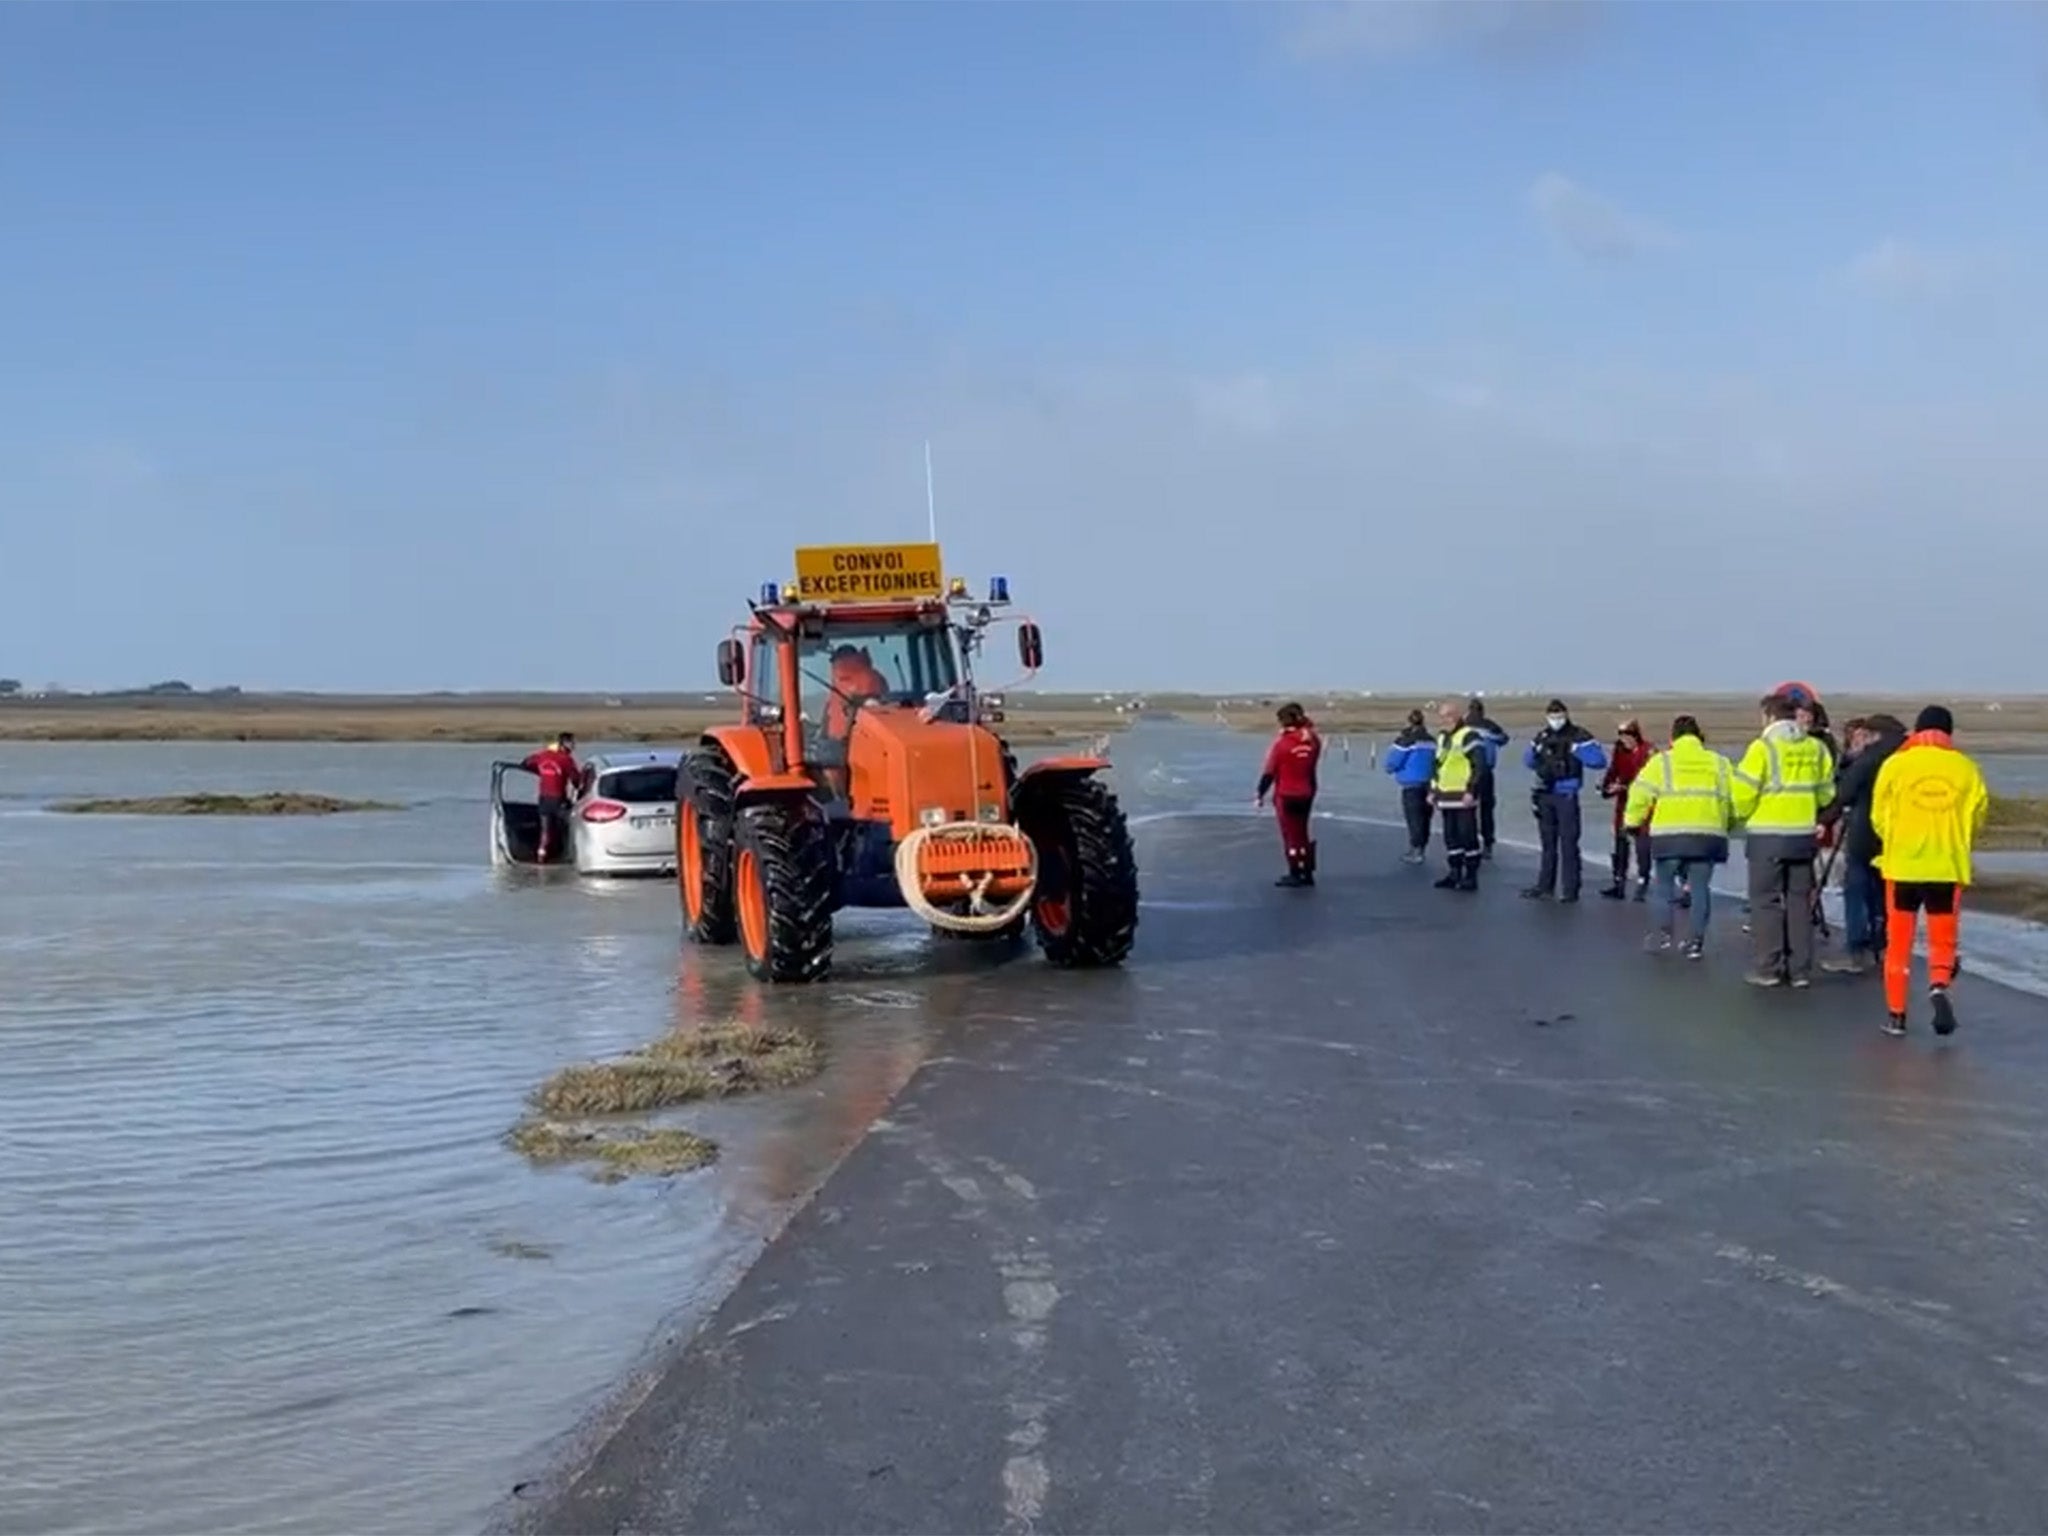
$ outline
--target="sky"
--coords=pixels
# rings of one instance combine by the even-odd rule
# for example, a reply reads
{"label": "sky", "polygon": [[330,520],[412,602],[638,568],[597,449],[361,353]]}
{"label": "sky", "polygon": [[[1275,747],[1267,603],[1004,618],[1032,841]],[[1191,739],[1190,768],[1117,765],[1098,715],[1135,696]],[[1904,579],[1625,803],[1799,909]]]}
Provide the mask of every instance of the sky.
{"label": "sky", "polygon": [[172,678],[255,689],[696,689],[712,682],[715,643],[801,544],[921,538],[926,440],[947,566],[978,584],[998,573],[1045,630],[1047,688],[1751,689],[1797,675],[1826,689],[2048,690],[2048,6],[1478,0],[1181,4],[0,5],[0,675],[94,689]]}

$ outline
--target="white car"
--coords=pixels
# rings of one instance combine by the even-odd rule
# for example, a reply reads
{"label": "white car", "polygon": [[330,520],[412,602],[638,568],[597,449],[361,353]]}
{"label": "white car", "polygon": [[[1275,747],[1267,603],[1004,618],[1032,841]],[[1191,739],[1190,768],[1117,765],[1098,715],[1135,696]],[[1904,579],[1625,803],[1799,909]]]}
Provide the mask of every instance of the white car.
{"label": "white car", "polygon": [[674,874],[677,862],[677,778],[683,754],[677,751],[596,754],[585,762],[589,788],[570,806],[569,821],[577,871],[584,875]]}

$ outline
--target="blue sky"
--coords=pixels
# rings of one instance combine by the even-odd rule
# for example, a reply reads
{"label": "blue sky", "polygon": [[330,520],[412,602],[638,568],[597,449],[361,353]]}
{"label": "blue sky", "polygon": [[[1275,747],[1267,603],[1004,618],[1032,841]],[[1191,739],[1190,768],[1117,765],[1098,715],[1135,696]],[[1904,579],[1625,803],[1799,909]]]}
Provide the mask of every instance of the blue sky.
{"label": "blue sky", "polygon": [[1274,4],[197,5],[0,7],[0,674],[88,688],[170,676],[253,687],[678,689],[708,683],[714,642],[796,543],[918,536],[928,436],[949,563],[974,579],[1002,570],[1048,630],[1048,687],[1749,687],[1797,674],[1831,685],[2048,691],[2048,265],[2048,21],[2037,5],[1425,3]]}

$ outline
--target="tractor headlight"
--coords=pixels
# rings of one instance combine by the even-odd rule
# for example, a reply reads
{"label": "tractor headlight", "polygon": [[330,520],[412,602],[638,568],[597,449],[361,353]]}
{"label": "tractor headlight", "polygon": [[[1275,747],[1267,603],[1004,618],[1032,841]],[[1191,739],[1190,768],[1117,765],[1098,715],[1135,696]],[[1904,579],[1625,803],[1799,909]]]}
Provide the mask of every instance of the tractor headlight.
{"label": "tractor headlight", "polygon": [[995,823],[1001,820],[1000,807],[993,804],[985,804],[980,807],[979,820],[985,823]]}
{"label": "tractor headlight", "polygon": [[919,810],[919,822],[926,827],[936,827],[944,824],[947,819],[946,811],[940,807],[924,807]]}

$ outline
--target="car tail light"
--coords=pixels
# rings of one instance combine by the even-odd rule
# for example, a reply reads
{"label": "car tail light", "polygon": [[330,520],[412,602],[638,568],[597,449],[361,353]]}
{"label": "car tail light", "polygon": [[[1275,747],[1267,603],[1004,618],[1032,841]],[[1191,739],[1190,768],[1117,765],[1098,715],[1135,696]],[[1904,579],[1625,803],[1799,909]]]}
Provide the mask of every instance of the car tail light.
{"label": "car tail light", "polygon": [[600,799],[589,802],[580,810],[581,818],[589,822],[600,823],[615,821],[626,815],[627,809],[624,805],[613,801]]}

